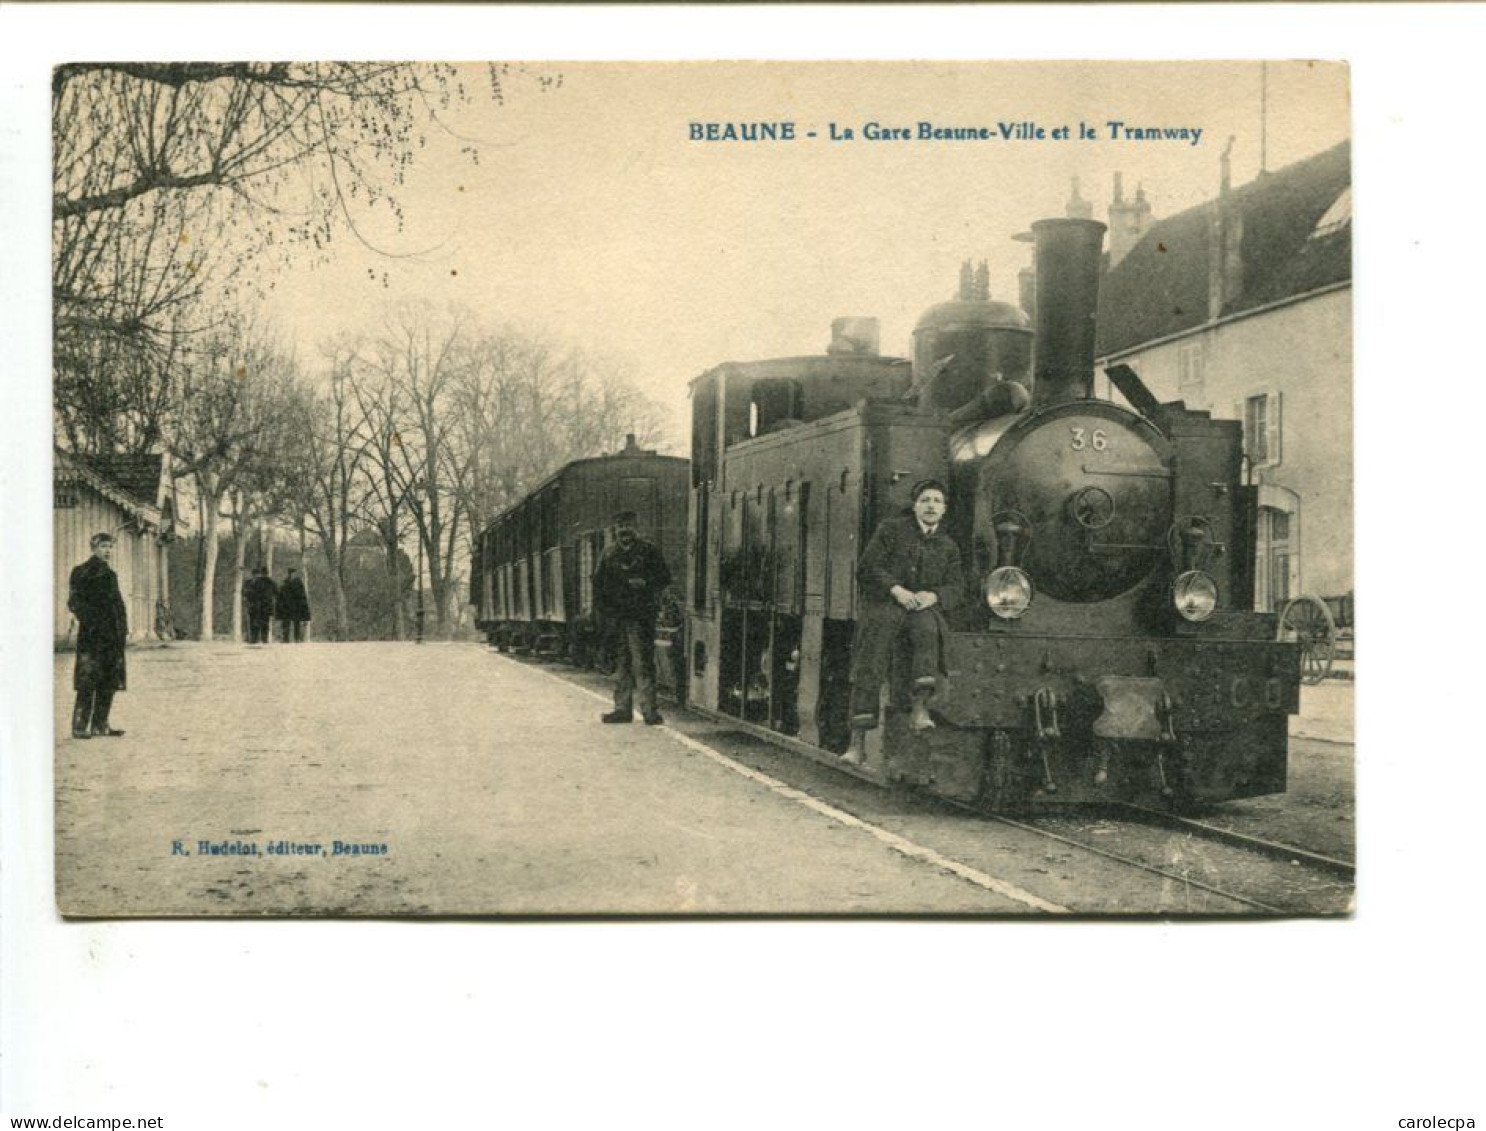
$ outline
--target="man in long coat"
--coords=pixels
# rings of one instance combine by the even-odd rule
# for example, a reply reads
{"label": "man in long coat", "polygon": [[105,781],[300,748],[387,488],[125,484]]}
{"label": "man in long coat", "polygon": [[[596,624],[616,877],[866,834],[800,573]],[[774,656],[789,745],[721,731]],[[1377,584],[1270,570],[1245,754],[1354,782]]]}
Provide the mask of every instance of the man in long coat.
{"label": "man in long coat", "polygon": [[295,569],[290,568],[278,591],[276,607],[276,615],[281,625],[281,639],[285,642],[303,642],[304,623],[312,619],[305,585]]}
{"label": "man in long coat", "polygon": [[75,703],[72,718],[72,736],[77,739],[121,736],[125,732],[110,727],[109,715],[114,694],[127,686],[125,648],[128,636],[127,611],[115,573],[110,564],[115,539],[110,533],[97,533],[89,540],[93,555],[70,573],[68,607],[78,622],[74,676]]}
{"label": "man in long coat", "polygon": [[594,604],[615,639],[617,656],[614,710],[601,716],[604,723],[631,723],[633,716],[634,697],[637,688],[644,723],[655,726],[663,721],[656,704],[654,637],[661,597],[672,576],[659,548],[638,536],[636,514],[629,510],[614,515],[615,542],[605,548],[593,578]]}
{"label": "man in long coat", "polygon": [[249,623],[249,644],[265,644],[269,642],[269,628],[274,612],[278,588],[268,575],[265,567],[259,566],[254,569],[252,579],[243,587]]}
{"label": "man in long coat", "polygon": [[[872,536],[858,564],[858,618],[851,663],[851,727],[858,733],[877,726],[880,689],[888,677],[894,643],[902,634],[910,650],[910,676],[913,687],[911,726],[920,730],[934,726],[926,705],[945,671],[943,658],[947,627],[942,614],[957,607],[964,599],[960,549],[940,527],[947,508],[947,491],[940,481],[926,478],[911,488],[912,513],[886,519]],[[860,742],[853,742],[846,760],[861,761]]]}

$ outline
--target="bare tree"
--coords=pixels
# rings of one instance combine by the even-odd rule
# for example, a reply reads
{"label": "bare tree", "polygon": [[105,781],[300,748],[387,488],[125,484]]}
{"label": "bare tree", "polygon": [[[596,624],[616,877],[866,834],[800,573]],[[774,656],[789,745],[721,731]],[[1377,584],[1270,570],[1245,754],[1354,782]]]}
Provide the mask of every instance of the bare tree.
{"label": "bare tree", "polygon": [[[234,541],[234,557],[231,586],[232,598],[232,639],[240,641],[243,636],[242,592],[245,579],[249,533],[257,529],[262,553],[264,520],[284,514],[291,507],[296,487],[289,479],[296,424],[302,398],[292,359],[284,359],[274,370],[264,375],[258,392],[261,426],[233,476],[231,489],[227,494]],[[271,559],[259,562],[272,571]]]}
{"label": "bare tree", "polygon": [[357,402],[367,459],[365,475],[367,489],[363,498],[365,519],[377,532],[382,544],[386,569],[392,591],[399,595],[394,607],[394,632],[397,640],[406,639],[407,631],[401,564],[403,539],[410,533],[408,497],[415,481],[409,478],[403,454],[401,390],[373,365],[361,364],[352,380],[352,390]]}
{"label": "bare tree", "polygon": [[469,364],[467,315],[457,310],[438,317],[426,306],[410,304],[393,313],[387,331],[373,342],[367,362],[385,391],[385,400],[398,411],[391,435],[391,483],[402,491],[428,572],[429,588],[433,595],[436,632],[445,633],[453,589],[457,585],[456,558],[465,504],[455,488],[462,474],[464,454],[455,443],[456,428],[452,392],[463,369]]}
{"label": "bare tree", "polygon": [[483,334],[471,351],[471,363],[461,368],[452,394],[456,447],[463,457],[453,484],[463,500],[469,544],[498,512],[516,501],[550,473],[571,460],[618,449],[631,432],[642,445],[654,442],[660,434],[660,410],[637,391],[630,376],[615,363],[597,362],[577,352],[562,353],[544,340],[507,329]]}
{"label": "bare tree", "polygon": [[[203,544],[201,640],[213,639],[213,596],[219,549],[218,526],[224,502],[237,492],[254,490],[260,470],[277,458],[271,438],[281,432],[289,410],[290,369],[286,355],[261,328],[234,316],[199,349],[189,352],[180,363],[181,403],[173,439],[178,476],[192,476],[200,504]],[[234,594],[234,632],[240,632],[240,615]]]}
{"label": "bare tree", "polygon": [[[541,339],[508,331],[482,331],[468,312],[408,303],[383,317],[383,331],[362,341],[343,339],[329,345],[330,373],[302,413],[289,478],[301,487],[288,511],[319,542],[336,585],[339,622],[344,631],[346,550],[362,528],[377,532],[392,592],[402,594],[408,586],[406,540],[410,537],[424,564],[433,601],[434,633],[444,635],[456,619],[464,565],[477,532],[499,511],[564,462],[618,448],[629,431],[647,441],[657,434],[659,414],[618,368],[600,366],[577,353],[562,353]],[[406,611],[398,600],[393,629],[401,639],[406,633]]]}
{"label": "bare tree", "polygon": [[348,546],[363,520],[368,449],[352,381],[353,355],[339,350],[332,350],[328,377],[322,390],[303,390],[289,451],[285,461],[291,488],[286,506],[300,528],[315,536],[325,561],[331,583],[337,637],[347,638],[350,622],[345,589]]}
{"label": "bare tree", "polygon": [[[368,63],[108,62],[59,65],[53,76],[53,300],[59,437],[73,445],[147,448],[164,430],[156,392],[169,387],[174,336],[204,326],[199,304],[207,295],[220,305],[241,298],[242,266],[267,249],[324,248],[339,230],[360,237],[353,210],[365,203],[385,207],[401,222],[397,188],[446,107],[468,98],[462,71],[449,65]],[[495,65],[487,71],[492,96],[499,100],[510,68]],[[133,412],[141,417],[126,430],[116,420]],[[148,386],[141,398],[132,386],[143,378]]]}

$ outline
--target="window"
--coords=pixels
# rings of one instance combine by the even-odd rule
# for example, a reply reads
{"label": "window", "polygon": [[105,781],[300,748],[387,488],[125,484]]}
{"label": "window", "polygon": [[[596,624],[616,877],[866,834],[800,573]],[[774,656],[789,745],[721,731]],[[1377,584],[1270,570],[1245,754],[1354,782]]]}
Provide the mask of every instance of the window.
{"label": "window", "polygon": [[1205,390],[1205,353],[1202,341],[1184,343],[1178,350],[1178,395],[1184,402],[1195,403],[1201,400]]}
{"label": "window", "polygon": [[1277,391],[1272,390],[1249,396],[1236,408],[1235,414],[1243,420],[1244,452],[1252,469],[1277,466],[1281,461],[1281,396]]}
{"label": "window", "polygon": [[707,586],[709,551],[713,536],[710,519],[710,490],[705,486],[694,492],[696,520],[696,537],[693,556],[694,572],[692,586],[693,608],[700,612],[706,611],[708,592]]}
{"label": "window", "polygon": [[1244,423],[1245,445],[1246,453],[1254,464],[1268,463],[1267,431],[1268,413],[1267,396],[1261,395],[1248,398],[1245,404]]}
{"label": "window", "polygon": [[1279,611],[1287,601],[1300,592],[1299,499],[1294,493],[1279,487],[1261,486],[1256,557],[1257,577],[1256,608],[1263,610]]}
{"label": "window", "polygon": [[1291,597],[1290,582],[1292,563],[1290,553],[1276,549],[1272,554],[1271,587],[1271,607],[1277,610]]}

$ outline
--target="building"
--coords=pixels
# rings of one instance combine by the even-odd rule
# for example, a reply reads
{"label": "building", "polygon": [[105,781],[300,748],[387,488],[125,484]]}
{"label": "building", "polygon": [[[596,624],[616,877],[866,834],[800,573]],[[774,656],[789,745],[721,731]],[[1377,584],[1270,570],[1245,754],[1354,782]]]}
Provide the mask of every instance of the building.
{"label": "building", "polygon": [[75,640],[76,622],[67,608],[70,571],[91,555],[90,538],[97,532],[109,532],[117,539],[112,561],[127,608],[131,640],[172,637],[169,614],[170,586],[168,547],[182,525],[177,515],[167,460],[162,454],[86,456],[55,449],[54,454],[54,635],[61,645]]}
{"label": "building", "polygon": [[1349,626],[1353,576],[1353,505],[1350,145],[1345,143],[1234,189],[1230,184],[1225,153],[1218,198],[1167,218],[1153,221],[1143,193],[1124,201],[1118,181],[1110,210],[1111,256],[1102,288],[1097,344],[1100,367],[1117,362],[1133,367],[1158,398],[1244,422],[1247,465],[1261,495],[1256,600],[1260,609],[1273,609],[1301,593],[1323,597]]}

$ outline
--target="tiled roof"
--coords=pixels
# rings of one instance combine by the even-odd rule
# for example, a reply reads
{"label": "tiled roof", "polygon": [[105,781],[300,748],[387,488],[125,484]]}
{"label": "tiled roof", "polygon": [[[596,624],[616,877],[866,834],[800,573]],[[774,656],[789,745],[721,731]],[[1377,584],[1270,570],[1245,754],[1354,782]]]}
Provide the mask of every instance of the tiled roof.
{"label": "tiled roof", "polygon": [[[1209,269],[1213,212],[1219,203],[1212,200],[1157,222],[1103,280],[1096,352],[1103,357],[1225,317],[1351,279],[1351,223],[1326,214],[1350,188],[1350,142],[1346,142],[1233,190],[1222,202],[1241,223],[1241,283],[1218,311],[1209,310]],[[1324,218],[1329,221],[1318,234],[1317,225]]]}
{"label": "tiled roof", "polygon": [[100,494],[131,514],[136,515],[152,523],[160,521],[161,511],[153,500],[142,498],[93,466],[91,458],[75,453],[70,453],[57,448],[54,452],[54,482],[58,484],[82,482],[89,485]]}
{"label": "tiled roof", "polygon": [[157,506],[160,501],[161,480],[163,473],[164,457],[159,454],[120,454],[86,455],[75,454],[73,458],[150,506]]}

